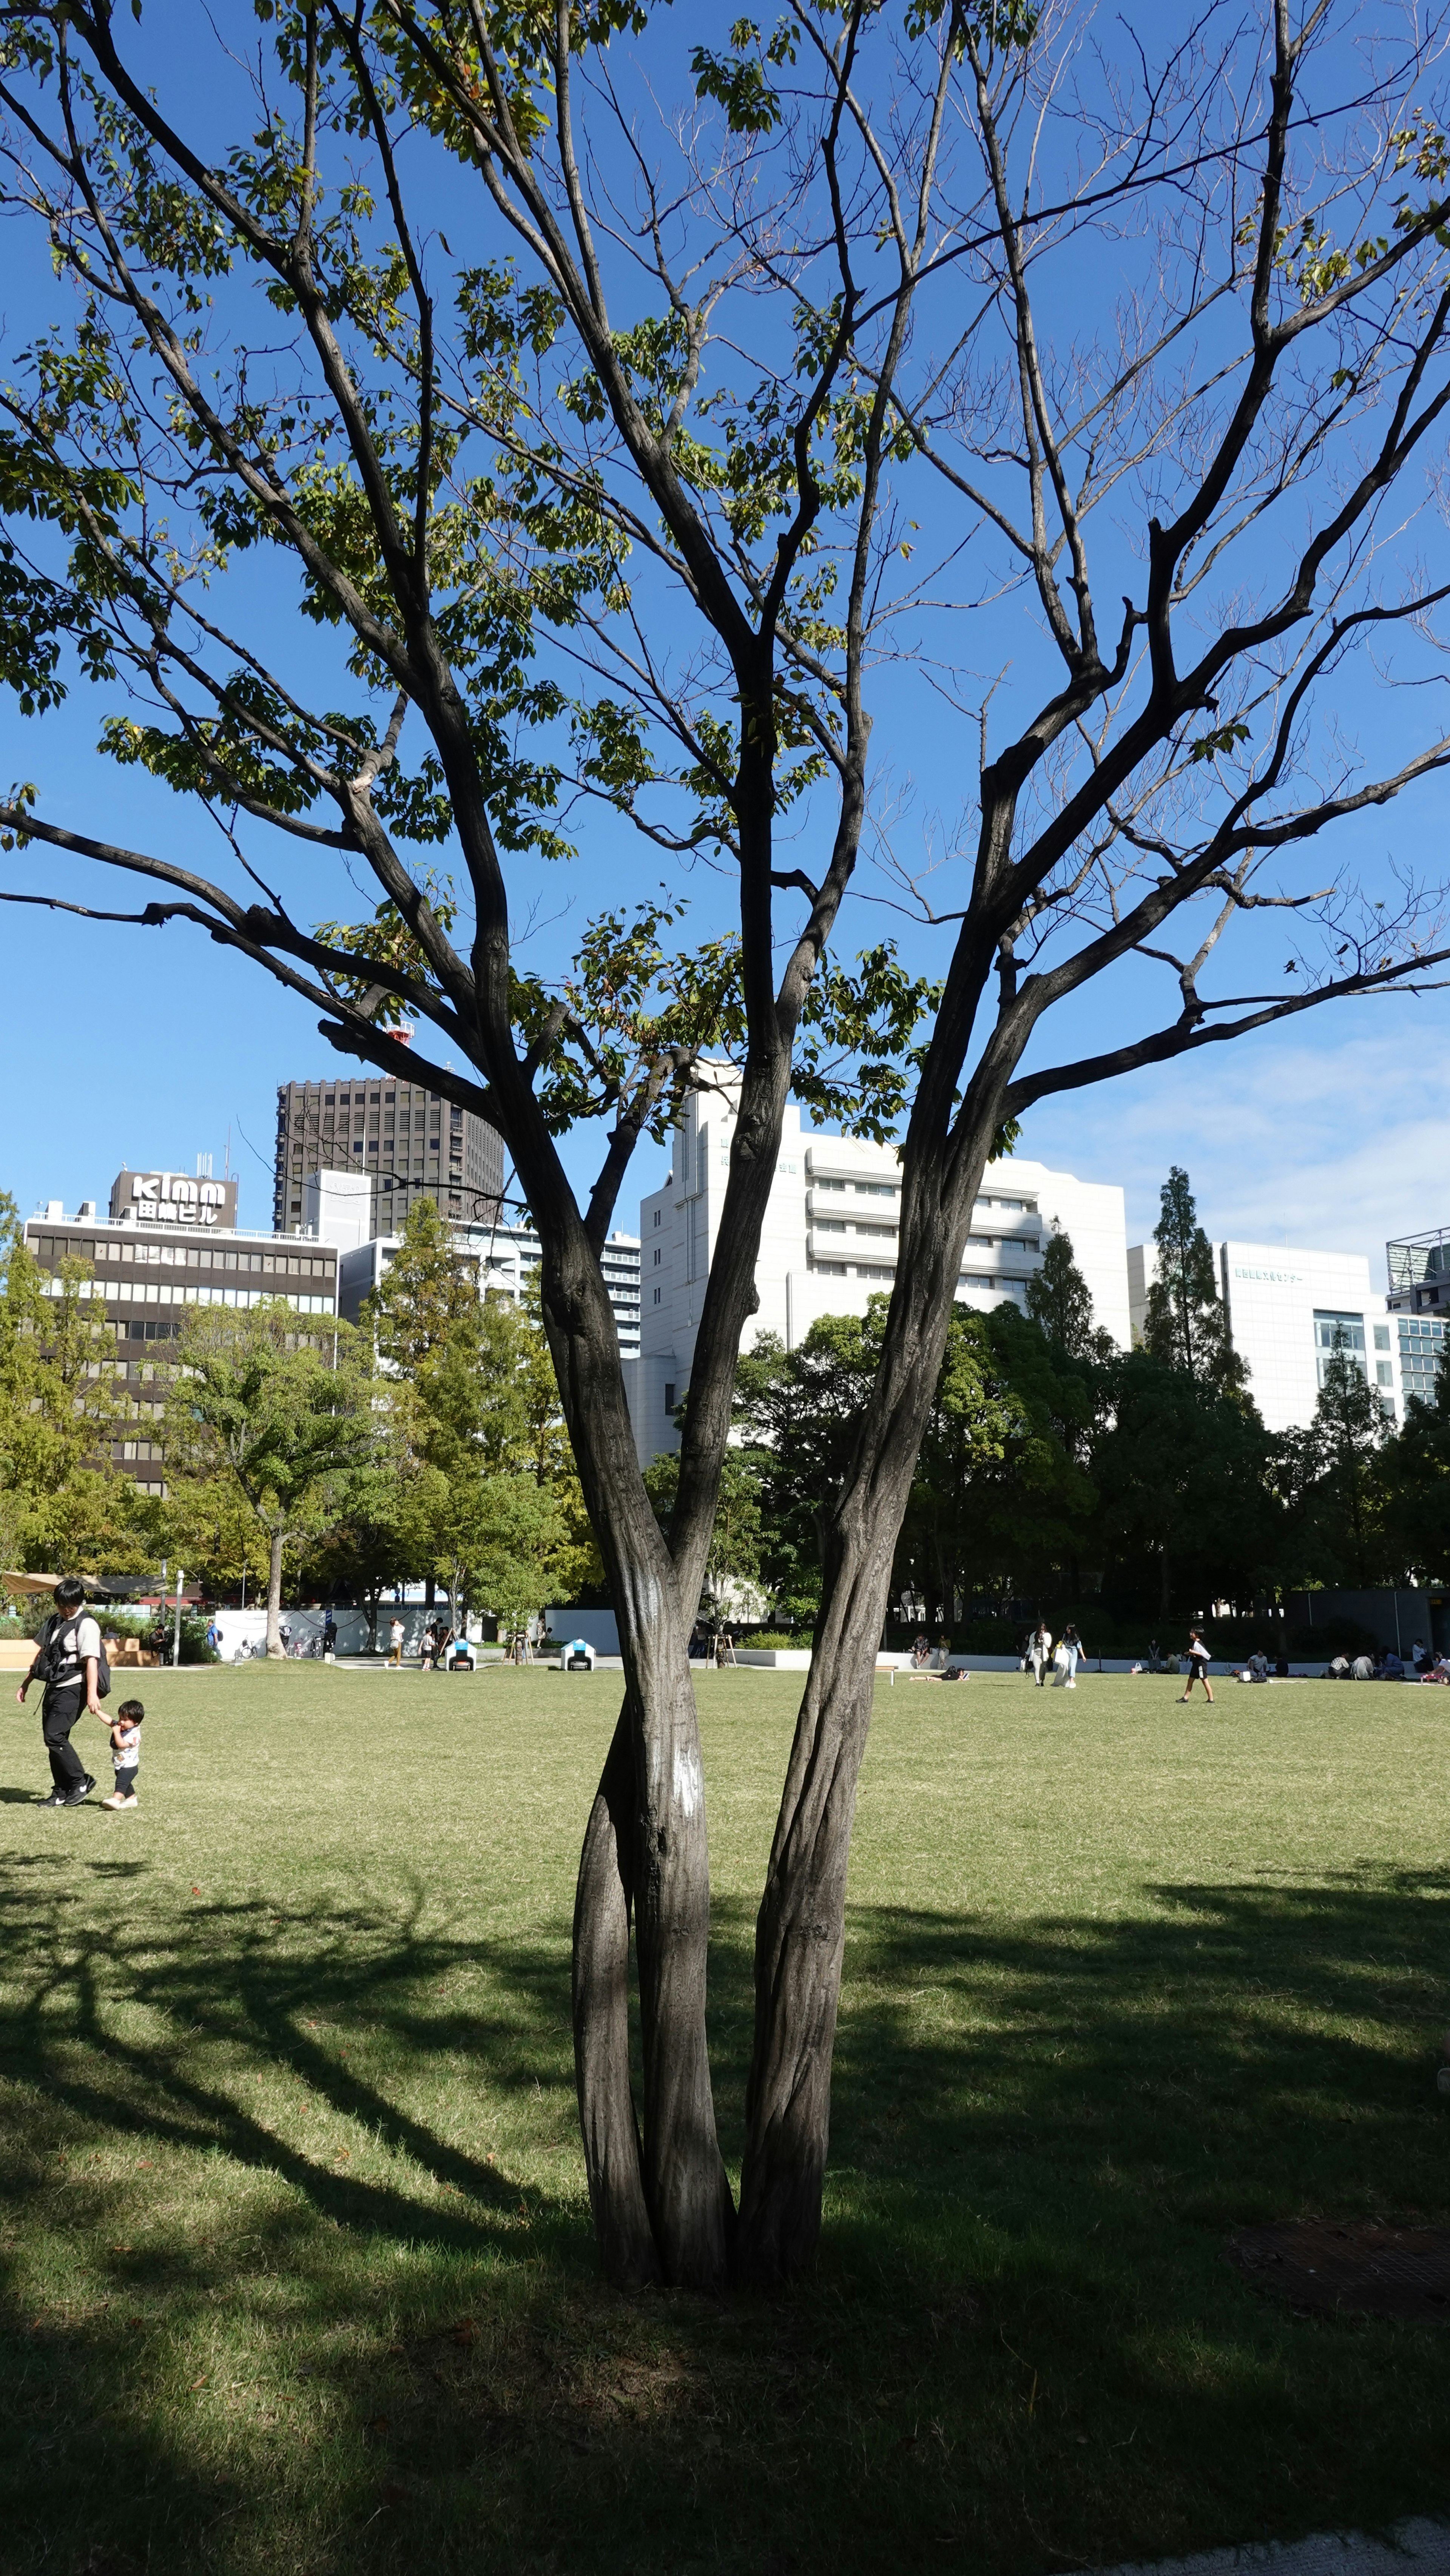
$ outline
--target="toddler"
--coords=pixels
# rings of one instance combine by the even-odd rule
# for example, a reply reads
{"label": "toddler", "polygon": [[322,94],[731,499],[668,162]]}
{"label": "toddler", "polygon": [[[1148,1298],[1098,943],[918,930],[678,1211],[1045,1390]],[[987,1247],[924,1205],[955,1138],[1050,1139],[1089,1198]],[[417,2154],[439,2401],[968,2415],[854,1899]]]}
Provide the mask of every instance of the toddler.
{"label": "toddler", "polygon": [[114,1793],[100,1803],[113,1810],[137,1807],[135,1786],[139,1764],[140,1727],[144,1716],[144,1706],[138,1699],[129,1699],[120,1703],[110,1730],[115,1776]]}

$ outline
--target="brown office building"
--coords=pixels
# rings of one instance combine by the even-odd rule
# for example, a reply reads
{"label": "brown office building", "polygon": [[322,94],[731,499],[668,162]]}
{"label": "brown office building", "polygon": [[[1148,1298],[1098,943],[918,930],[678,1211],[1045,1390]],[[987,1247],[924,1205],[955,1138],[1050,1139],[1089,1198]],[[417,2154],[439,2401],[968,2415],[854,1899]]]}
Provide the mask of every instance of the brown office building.
{"label": "brown office building", "polygon": [[374,1074],[332,1082],[279,1085],[278,1094],[273,1228],[279,1234],[299,1234],[304,1228],[304,1183],[318,1170],[366,1172],[370,1185],[370,1234],[374,1237],[400,1232],[412,1205],[423,1195],[432,1198],[446,1218],[486,1223],[498,1214],[504,1186],[503,1145],[496,1131],[473,1113],[457,1108],[427,1088]]}
{"label": "brown office building", "polygon": [[113,1451],[116,1463],[141,1486],[165,1492],[159,1420],[164,1408],[166,1364],[172,1357],[187,1305],[248,1307],[284,1296],[298,1314],[323,1318],[336,1315],[337,1257],[335,1248],[313,1243],[282,1244],[274,1237],[235,1229],[236,1184],[170,1174],[126,1172],[113,1185],[110,1218],[98,1219],[95,1201],[84,1201],[71,1217],[56,1200],[25,1222],[24,1238],[39,1267],[59,1282],[60,1265],[67,1257],[92,1265],[85,1292],[104,1303],[106,1334],[115,1345],[117,1377],[124,1380],[129,1420]]}

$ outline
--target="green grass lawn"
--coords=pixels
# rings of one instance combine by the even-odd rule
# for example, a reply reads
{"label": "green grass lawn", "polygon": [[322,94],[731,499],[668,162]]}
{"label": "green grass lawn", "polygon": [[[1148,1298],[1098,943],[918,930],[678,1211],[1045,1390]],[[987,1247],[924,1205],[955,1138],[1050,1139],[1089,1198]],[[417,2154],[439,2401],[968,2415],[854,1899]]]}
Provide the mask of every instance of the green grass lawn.
{"label": "green grass lawn", "polygon": [[[880,1687],[856,1830],[824,2244],[812,2280],[778,2302],[613,2295],[596,2278],[575,2124],[568,2028],[568,1930],[579,1833],[616,1707],[618,1681],[494,1670],[459,1679],[259,1666],[149,1676],[140,1810],[48,1813],[36,1714],[11,1708],[0,1792],[0,2152],[3,2156],[0,2567],[108,2576],[223,2570],[800,2571],[934,2567],[1047,2572],[1450,2505],[1450,2343],[1443,2328],[1297,2318],[1265,2302],[1224,2258],[1234,2222],[1314,2214],[1450,2221],[1450,2112],[1433,2079],[1450,1997],[1446,1693],[1387,1687],[1222,1688],[1216,1706],[1174,1707],[1175,1681],[1086,1677],[1074,1698],[1004,1676]],[[712,2032],[725,2151],[738,2159],[753,1916],[799,1684],[791,1675],[741,1671],[701,1679],[715,1890]]]}

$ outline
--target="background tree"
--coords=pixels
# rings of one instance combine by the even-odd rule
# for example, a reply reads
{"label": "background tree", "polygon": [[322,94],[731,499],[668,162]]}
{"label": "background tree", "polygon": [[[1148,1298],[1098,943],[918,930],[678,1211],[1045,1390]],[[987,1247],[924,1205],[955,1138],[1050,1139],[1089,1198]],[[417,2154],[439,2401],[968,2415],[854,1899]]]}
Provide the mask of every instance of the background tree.
{"label": "background tree", "polygon": [[760,1572],[793,1624],[813,1625],[819,1606],[831,1506],[846,1474],[878,1357],[887,1299],[874,1293],[863,1317],[827,1315],[819,1318],[789,1352],[778,1336],[762,1333],[737,1368],[736,1417],[757,1482],[761,1517]]}
{"label": "background tree", "polygon": [[[1391,1544],[1386,1527],[1386,1483],[1383,1454],[1390,1435],[1387,1417],[1378,1393],[1337,1329],[1311,1423],[1302,1433],[1290,1433],[1282,1444],[1294,1539],[1303,1564],[1322,1583],[1360,1588],[1385,1580],[1391,1572]],[[1416,1445],[1424,1455],[1422,1432]]]}
{"label": "background tree", "polygon": [[[700,1603],[721,1623],[731,1616],[731,1604],[740,1587],[754,1587],[762,1569],[762,1515],[759,1473],[756,1459],[733,1447],[726,1451],[718,1487],[716,1510],[704,1567]],[[677,1500],[680,1461],[675,1453],[661,1453],[652,1461],[645,1475],[646,1487],[662,1526],[668,1528]]]}
{"label": "background tree", "polygon": [[1164,1366],[1182,1372],[1192,1384],[1223,1393],[1246,1385],[1249,1371],[1231,1341],[1227,1311],[1220,1295],[1212,1248],[1198,1218],[1187,1172],[1175,1164],[1161,1190],[1161,1214],[1153,1235],[1157,1251],[1157,1275],[1149,1287],[1144,1342],[1149,1353]]}
{"label": "background tree", "polygon": [[[1366,669],[1414,682],[1437,671],[1435,542],[1401,534],[1450,404],[1444,138],[1429,47],[1413,16],[1379,32],[1372,67],[1272,0],[1262,26],[1215,0],[1152,61],[1125,35],[1090,54],[1075,9],[795,7],[764,47],[749,19],[702,43],[669,11],[612,7],[514,15],[402,0],[363,14],[268,0],[254,53],[217,36],[200,75],[93,0],[11,10],[0,71],[13,257],[31,250],[59,317],[14,364],[0,465],[7,538],[0,669],[28,713],[75,679],[133,692],[106,720],[105,743],[216,818],[216,874],[69,830],[26,788],[0,808],[10,834],[151,882],[141,924],[186,918],[303,998],[344,1052],[428,1083],[499,1126],[543,1243],[543,1310],[573,1449],[620,1620],[627,1698],[586,1831],[575,1920],[576,2049],[590,2200],[608,2268],[620,2279],[774,2278],[809,2259],[819,2223],[850,1828],[882,1616],[983,1169],[1002,1128],[1042,1098],[1220,1043],[1334,999],[1423,980],[1441,961],[1434,889],[1312,862],[1314,837],[1450,761],[1433,716],[1380,766],[1355,751]],[[763,1897],[738,2229],[717,2141],[705,2030],[709,1855],[683,1602],[696,1598],[791,1080],[818,1113],[904,1130],[897,1284],[827,1540],[817,1634]],[[724,1215],[699,1322],[674,1522],[665,1544],[636,1463],[600,1251],[638,1138],[663,1135],[711,1046],[733,1051],[741,1084]],[[899,769],[914,725],[960,710],[976,760],[969,805],[925,876],[889,846],[883,862],[934,942],[930,986],[869,946],[848,972],[842,910],[867,818],[874,668],[910,649],[937,684],[887,696]],[[666,895],[610,892],[559,978],[521,974],[508,923],[522,860],[569,854],[565,825],[602,799],[668,855]],[[271,545],[288,559],[319,650],[274,650],[276,584],[228,580],[240,552]],[[718,860],[731,911],[689,954],[675,944],[682,866]],[[308,927],[329,860],[371,879],[361,919]],[[568,1187],[555,1137],[590,1116],[605,1130],[585,1203]],[[1111,1044],[1074,1056],[1078,998],[1112,977]],[[636,1933],[645,2117],[630,2097],[630,1923]],[[462,883],[436,903],[419,851],[453,835]],[[445,201],[469,224],[462,258],[432,224]]]}
{"label": "background tree", "polygon": [[[474,1602],[495,1609],[477,1590],[482,1565],[508,1566],[515,1593],[519,1568],[530,1568],[524,1588],[541,1581],[568,1596],[598,1577],[600,1564],[568,1442],[551,1354],[540,1323],[536,1289],[522,1304],[482,1288],[478,1261],[459,1253],[433,1201],[422,1200],[411,1210],[397,1254],[362,1311],[384,1369],[397,1372],[407,1391],[408,1435],[425,1475],[408,1509],[431,1512],[431,1537],[423,1549],[428,1572],[448,1582],[455,1620],[460,1612],[459,1582],[471,1584]],[[547,1537],[519,1552],[506,1539],[508,1528],[524,1528],[534,1507],[506,1491],[510,1480],[529,1476],[545,1498],[532,1516]],[[520,1615],[511,1592],[507,1617]],[[500,1513],[498,1540],[487,1535]]]}
{"label": "background tree", "polygon": [[1117,1349],[1109,1332],[1095,1324],[1093,1300],[1086,1279],[1077,1266],[1070,1236],[1055,1223],[1045,1246],[1041,1264],[1028,1280],[1024,1301],[1025,1312],[1053,1347],[1071,1359],[1107,1361]]}
{"label": "background tree", "polygon": [[372,1459],[379,1439],[366,1350],[342,1327],[334,1366],[283,1299],[245,1310],[196,1307],[185,1316],[167,1402],[165,1442],[169,1475],[211,1482],[229,1477],[268,1541],[267,1655],[281,1657],[280,1610],[284,1548],[333,1526],[345,1508],[341,1482]]}
{"label": "background tree", "polygon": [[943,1369],[903,1527],[902,1548],[919,1532],[930,1537],[926,1560],[914,1559],[918,1584],[950,1619],[953,1592],[1008,1591],[1039,1601],[1064,1583],[1074,1598],[1081,1589],[1080,1556],[1097,1496],[1079,1453],[1086,1449],[1093,1416],[1092,1371],[1047,1340],[1041,1329],[1006,1300],[984,1316],[957,1310],[949,1330]]}
{"label": "background tree", "polygon": [[445,1500],[444,1480],[421,1453],[415,1430],[415,1412],[400,1382],[377,1387],[374,1396],[376,1444],[373,1452],[336,1482],[334,1523],[307,1550],[304,1573],[314,1590],[333,1598],[349,1594],[361,1603],[367,1622],[367,1652],[376,1652],[379,1609],[384,1593],[436,1573],[438,1525]]}
{"label": "background tree", "polygon": [[1413,1569],[1423,1581],[1450,1582],[1450,1344],[1441,1349],[1431,1402],[1411,1396],[1400,1436],[1388,1445],[1383,1460],[1385,1523],[1391,1561],[1397,1569]]}
{"label": "background tree", "polygon": [[150,1567],[158,1533],[155,1509],[112,1459],[136,1413],[118,1378],[114,1339],[102,1301],[92,1296],[92,1265],[67,1256],[52,1275],[43,1272],[26,1246],[13,1201],[0,1192],[0,1544],[7,1562],[25,1570],[139,1572]]}
{"label": "background tree", "polygon": [[447,1573],[455,1626],[462,1628],[471,1604],[497,1615],[502,1635],[524,1635],[550,1602],[569,1589],[573,1556],[568,1516],[554,1492],[529,1475],[482,1471],[472,1481],[452,1480],[434,1540]]}
{"label": "background tree", "polygon": [[1281,1564],[1283,1536],[1274,1496],[1274,1451],[1255,1408],[1240,1395],[1217,1390],[1140,1348],[1121,1357],[1107,1375],[1110,1400],[1089,1460],[1102,1507],[1096,1542],[1105,1565],[1115,1573],[1147,1566],[1156,1580],[1157,1617],[1167,1622],[1177,1604],[1202,1613],[1219,1594],[1253,1597],[1272,1581]]}

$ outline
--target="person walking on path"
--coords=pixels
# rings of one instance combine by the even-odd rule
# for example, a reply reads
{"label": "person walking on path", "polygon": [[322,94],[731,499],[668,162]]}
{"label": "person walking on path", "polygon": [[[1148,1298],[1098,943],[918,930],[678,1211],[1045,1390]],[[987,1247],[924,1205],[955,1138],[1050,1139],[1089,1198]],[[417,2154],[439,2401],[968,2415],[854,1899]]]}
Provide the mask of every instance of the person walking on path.
{"label": "person walking on path", "polygon": [[1064,1630],[1060,1641],[1059,1652],[1064,1660],[1064,1671],[1063,1686],[1068,1689],[1076,1689],[1076,1673],[1078,1661],[1084,1650],[1079,1633],[1074,1623],[1069,1623]]}
{"label": "person walking on path", "polygon": [[401,1618],[395,1616],[390,1625],[389,1640],[390,1648],[388,1663],[401,1669],[405,1629]]}
{"label": "person walking on path", "polygon": [[83,1709],[101,1720],[99,1677],[102,1648],[98,1623],[85,1610],[85,1588],[76,1577],[63,1577],[54,1592],[55,1609],[42,1630],[30,1667],[16,1694],[22,1706],[32,1678],[43,1681],[42,1736],[49,1758],[53,1784],[51,1794],[40,1803],[53,1808],[83,1804],[97,1782],[85,1769],[68,1738]]}
{"label": "person walking on path", "polygon": [[1210,1654],[1198,1631],[1190,1630],[1188,1653],[1189,1671],[1185,1689],[1178,1704],[1188,1704],[1195,1679],[1201,1682],[1207,1699],[1211,1705],[1214,1697],[1208,1677]]}
{"label": "person walking on path", "polygon": [[1045,1688],[1045,1676],[1051,1660],[1053,1642],[1051,1633],[1040,1619],[1029,1640],[1028,1655],[1037,1688]]}

